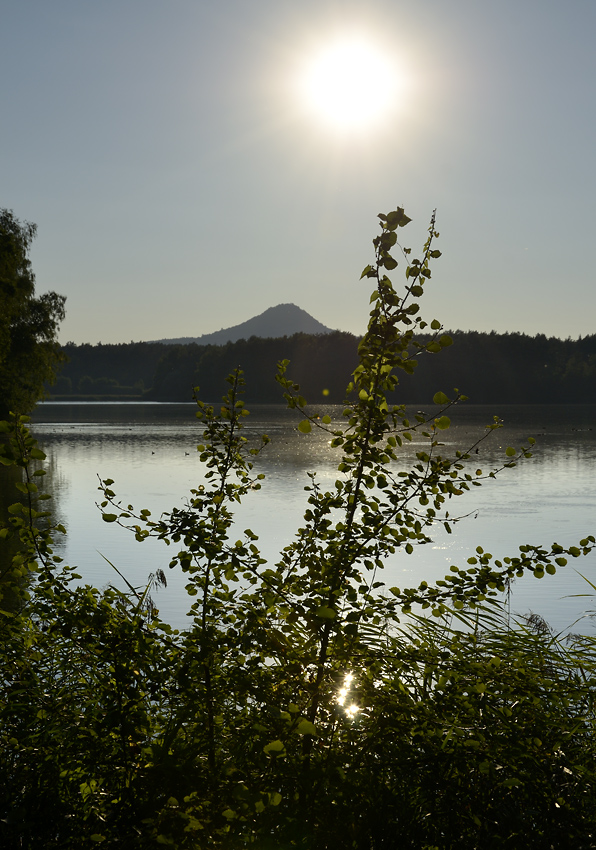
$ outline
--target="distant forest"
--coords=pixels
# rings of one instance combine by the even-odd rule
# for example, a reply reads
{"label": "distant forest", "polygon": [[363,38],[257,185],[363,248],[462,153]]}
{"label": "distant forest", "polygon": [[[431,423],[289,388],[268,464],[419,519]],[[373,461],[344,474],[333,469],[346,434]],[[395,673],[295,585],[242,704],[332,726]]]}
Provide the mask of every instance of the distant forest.
{"label": "distant forest", "polygon": [[[165,401],[191,401],[194,386],[200,386],[200,397],[209,402],[218,402],[226,388],[225,377],[238,365],[244,370],[247,385],[245,398],[248,403],[275,403],[283,400],[281,389],[274,379],[279,360],[290,359],[288,376],[301,386],[301,393],[311,402],[342,403],[350,374],[357,364],[358,338],[348,333],[335,332],[323,335],[296,334],[290,337],[274,338],[253,337],[224,345],[169,344],[144,342],[113,345],[66,344],[63,349],[68,358],[54,386],[48,388],[51,397],[59,399],[131,399]],[[455,344],[439,354],[421,354],[414,376],[402,375],[394,400],[406,403],[427,403],[438,389],[449,394],[456,386],[474,403],[588,403],[596,401],[596,334],[577,340],[562,340],[539,335],[533,337],[518,333],[505,334],[455,331],[451,333]]]}

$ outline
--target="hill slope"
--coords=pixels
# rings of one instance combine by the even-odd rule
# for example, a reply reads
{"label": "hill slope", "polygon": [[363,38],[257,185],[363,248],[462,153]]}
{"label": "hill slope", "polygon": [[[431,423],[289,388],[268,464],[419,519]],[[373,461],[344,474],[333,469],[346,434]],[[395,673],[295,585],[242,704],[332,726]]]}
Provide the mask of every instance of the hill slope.
{"label": "hill slope", "polygon": [[287,336],[291,336],[296,333],[319,334],[327,334],[332,332],[331,328],[326,327],[305,311],[293,304],[280,304],[238,325],[198,337],[187,337],[157,340],[165,344],[185,344],[189,343],[223,345],[229,342],[235,342],[241,339],[249,339],[253,336],[264,338],[275,338]]}

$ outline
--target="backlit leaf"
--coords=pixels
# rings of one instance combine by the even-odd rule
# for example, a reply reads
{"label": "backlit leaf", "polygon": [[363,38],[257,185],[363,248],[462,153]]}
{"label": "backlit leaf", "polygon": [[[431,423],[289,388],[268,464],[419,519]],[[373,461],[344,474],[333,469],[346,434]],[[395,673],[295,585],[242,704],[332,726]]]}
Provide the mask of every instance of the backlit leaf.
{"label": "backlit leaf", "polygon": [[314,724],[306,719],[302,719],[298,724],[295,731],[299,734],[304,735],[308,734],[313,736],[318,734]]}
{"label": "backlit leaf", "polygon": [[283,752],[284,748],[283,742],[279,740],[276,740],[266,745],[265,745],[263,749],[266,754],[274,753],[272,754]]}
{"label": "backlit leaf", "polygon": [[443,391],[438,391],[433,397],[433,403],[439,405],[447,404],[450,400]]}

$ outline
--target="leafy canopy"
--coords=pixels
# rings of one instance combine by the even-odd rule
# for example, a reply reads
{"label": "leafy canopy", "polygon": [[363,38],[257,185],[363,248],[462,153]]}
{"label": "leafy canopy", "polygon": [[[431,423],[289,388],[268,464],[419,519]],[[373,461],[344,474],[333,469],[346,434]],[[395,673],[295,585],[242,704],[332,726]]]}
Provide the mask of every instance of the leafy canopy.
{"label": "leafy canopy", "polygon": [[64,318],[65,297],[52,292],[35,297],[35,279],[29,258],[31,243],[36,234],[36,225],[18,220],[10,210],[0,208],[0,414],[6,416],[10,410],[20,414],[28,413],[43,394],[44,381],[54,382],[56,366],[64,359],[57,341],[58,325]]}

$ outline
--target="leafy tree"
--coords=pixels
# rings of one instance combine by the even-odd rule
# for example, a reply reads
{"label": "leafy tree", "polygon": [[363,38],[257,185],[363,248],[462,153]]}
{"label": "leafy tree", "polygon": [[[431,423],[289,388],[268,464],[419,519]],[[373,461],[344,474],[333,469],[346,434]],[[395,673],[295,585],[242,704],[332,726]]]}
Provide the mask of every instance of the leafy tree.
{"label": "leafy tree", "polygon": [[[381,578],[386,558],[427,543],[437,522],[452,527],[458,518],[446,510],[461,493],[530,455],[530,445],[507,448],[500,469],[483,472],[471,464],[470,451],[445,455],[439,437],[449,426],[448,410],[464,397],[436,392],[434,412],[409,418],[405,407],[387,402],[401,375],[414,373],[418,357],[440,353],[452,343],[436,319],[429,325],[418,316],[418,303],[436,257],[434,218],[420,260],[404,248],[406,287],[399,295],[385,272],[398,264],[390,252],[408,218],[401,208],[381,216],[381,233],[375,240],[375,261],[362,274],[374,282],[371,314],[342,418],[338,422],[309,408],[282,361],[278,377],[290,408],[300,411],[299,431],[325,428],[338,452],[338,479],[326,490],[312,473],[303,524],[272,566],[263,561],[254,532],[234,530],[234,506],[260,488],[264,477],[252,464],[270,440],[265,436],[251,447],[244,434],[243,376],[236,370],[218,410],[200,401],[197,414],[205,429],[198,449],[206,471],[187,504],[159,517],[119,502],[110,479],[101,482],[103,520],[128,527],[140,542],[153,535],[171,546],[170,567],[186,573],[190,626],[179,632],[162,621],[149,595],[166,575],[151,576],[146,587],[120,591],[73,584],[78,575],[53,553],[53,537],[65,529],[46,527],[40,451],[22,419],[1,425],[8,438],[0,462],[23,469],[22,500],[9,507],[13,518],[1,536],[19,535],[25,549],[14,557],[7,578],[22,605],[0,619],[0,836],[8,847],[70,847],[281,848],[389,850],[394,848],[591,847],[596,829],[595,642],[585,637],[563,642],[538,620],[510,622],[498,597],[512,579],[530,574],[538,579],[595,548],[595,536],[584,537],[577,547],[522,545],[516,554],[498,561],[480,547],[433,587],[386,588]],[[501,423],[493,420],[478,440],[487,439]]]}
{"label": "leafy tree", "polygon": [[57,341],[58,325],[63,319],[65,298],[52,291],[35,297],[35,279],[29,258],[29,250],[36,233],[36,225],[18,220],[10,210],[0,208],[0,414],[5,415],[10,411],[23,414],[31,410],[43,393],[44,382],[53,382],[57,365],[64,359]]}

